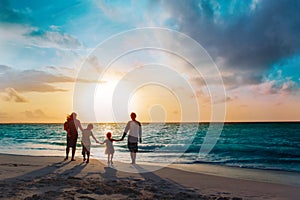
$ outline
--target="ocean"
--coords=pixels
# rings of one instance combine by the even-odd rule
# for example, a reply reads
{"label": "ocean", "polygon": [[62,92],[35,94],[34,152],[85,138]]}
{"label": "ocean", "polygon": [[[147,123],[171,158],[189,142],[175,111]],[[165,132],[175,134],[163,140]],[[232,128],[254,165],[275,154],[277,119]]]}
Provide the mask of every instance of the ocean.
{"label": "ocean", "polygon": [[[294,122],[272,122],[262,123],[225,123],[219,137],[214,136],[215,143],[211,142],[212,148],[210,152],[204,154],[199,152],[204,141],[208,133],[209,123],[168,123],[164,124],[156,123],[142,124],[143,130],[143,143],[139,145],[139,152],[137,156],[137,162],[158,163],[208,164],[230,166],[242,168],[265,169],[300,172],[300,123]],[[66,133],[63,129],[63,124],[0,124],[0,153],[24,155],[53,156],[65,156]],[[105,140],[105,133],[110,130],[113,134],[113,138],[120,139],[126,123],[101,123],[99,124],[94,124],[93,132],[97,139],[101,141]],[[127,146],[127,140],[119,142],[114,142],[115,150],[114,160],[126,162],[130,162],[130,158]],[[106,160],[106,156],[104,152],[105,145],[96,144],[91,137],[92,143],[91,157],[102,160]],[[78,145],[76,155],[76,159],[81,159],[81,150],[80,137],[81,133],[79,133]],[[86,128],[86,123],[82,125]]]}

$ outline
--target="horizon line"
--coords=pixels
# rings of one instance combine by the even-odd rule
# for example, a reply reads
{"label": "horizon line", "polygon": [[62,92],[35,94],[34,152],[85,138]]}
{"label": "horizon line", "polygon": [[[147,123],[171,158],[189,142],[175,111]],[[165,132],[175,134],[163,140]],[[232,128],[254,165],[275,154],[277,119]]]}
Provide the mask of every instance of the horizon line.
{"label": "horizon line", "polygon": [[[190,123],[229,123],[300,123],[300,120],[264,120],[260,121],[223,121],[225,122],[219,121],[214,121],[216,122],[208,121],[199,121],[175,122],[171,121],[165,122],[157,122],[145,121],[141,121],[141,123],[148,124],[152,123],[155,124],[159,124],[163,123],[170,124],[176,124],[181,123],[185,124]],[[62,124],[65,122],[0,122],[0,124]],[[87,124],[91,123],[96,124],[109,124],[122,123],[126,123],[130,120],[123,122],[80,122],[83,124]]]}

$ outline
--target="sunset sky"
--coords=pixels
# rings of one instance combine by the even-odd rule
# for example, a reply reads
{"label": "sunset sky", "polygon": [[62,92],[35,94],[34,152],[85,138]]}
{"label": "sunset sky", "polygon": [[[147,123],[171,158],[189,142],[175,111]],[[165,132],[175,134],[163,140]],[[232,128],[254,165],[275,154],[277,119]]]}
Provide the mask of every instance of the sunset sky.
{"label": "sunset sky", "polygon": [[[224,106],[226,110],[219,109],[219,120],[232,121],[300,121],[300,1],[294,0],[279,1],[265,0],[221,1],[213,0],[185,1],[181,0],[169,1],[135,1],[65,0],[59,1],[31,0],[26,1],[16,0],[0,0],[0,123],[29,122],[63,122],[67,114],[75,111],[83,122],[91,121],[104,122],[127,121],[129,112],[135,111],[140,121],[146,122],[153,121],[212,121],[212,107]],[[192,46],[193,42],[199,44],[200,49]],[[160,48],[148,50],[148,46]],[[183,58],[175,52],[182,52]],[[193,66],[193,60],[199,64]],[[135,50],[141,46],[146,48]]]}

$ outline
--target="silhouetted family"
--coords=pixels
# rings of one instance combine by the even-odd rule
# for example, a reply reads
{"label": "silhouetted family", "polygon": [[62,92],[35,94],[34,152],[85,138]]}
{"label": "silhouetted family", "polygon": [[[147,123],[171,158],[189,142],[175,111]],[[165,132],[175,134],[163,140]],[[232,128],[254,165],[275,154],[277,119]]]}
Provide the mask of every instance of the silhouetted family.
{"label": "silhouetted family", "polygon": [[82,148],[83,162],[89,163],[91,144],[90,137],[92,137],[95,141],[97,143],[106,145],[105,152],[107,156],[107,163],[110,167],[113,163],[113,158],[115,150],[114,149],[113,142],[118,141],[123,141],[128,132],[128,148],[130,152],[131,164],[136,164],[136,154],[138,151],[138,142],[142,143],[142,130],[141,123],[136,120],[136,115],[133,111],[130,115],[131,119],[127,124],[122,135],[121,139],[113,139],[111,131],[106,133],[106,138],[103,142],[99,142],[94,135],[92,131],[93,127],[93,124],[88,124],[86,129],[83,129],[81,123],[77,118],[77,114],[74,112],[67,116],[67,120],[64,124],[64,129],[67,133],[67,140],[66,155],[65,160],[69,160],[68,159],[69,152],[72,147],[72,156],[71,161],[75,161],[75,156],[76,148],[78,137],[78,129],[80,129],[82,133],[82,141],[81,139]]}

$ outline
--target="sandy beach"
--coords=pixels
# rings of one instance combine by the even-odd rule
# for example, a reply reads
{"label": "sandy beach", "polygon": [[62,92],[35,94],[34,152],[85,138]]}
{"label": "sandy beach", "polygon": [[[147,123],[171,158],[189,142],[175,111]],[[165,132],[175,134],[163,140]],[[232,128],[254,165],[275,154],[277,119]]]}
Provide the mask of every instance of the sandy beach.
{"label": "sandy beach", "polygon": [[[109,199],[236,199],[299,199],[300,191],[300,186],[298,180],[299,174],[295,173],[267,172],[254,172],[244,169],[234,169],[201,165],[192,165],[190,166],[173,164],[167,167],[162,167],[158,165],[139,164],[132,166],[126,163],[115,162],[115,168],[107,167],[103,161],[92,159],[89,164],[83,163],[79,157],[73,162],[67,161],[63,161],[63,157],[58,157],[24,156],[0,154],[0,183],[1,187],[0,194],[0,199]],[[259,176],[260,173],[265,176]]]}

